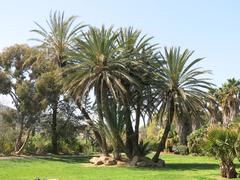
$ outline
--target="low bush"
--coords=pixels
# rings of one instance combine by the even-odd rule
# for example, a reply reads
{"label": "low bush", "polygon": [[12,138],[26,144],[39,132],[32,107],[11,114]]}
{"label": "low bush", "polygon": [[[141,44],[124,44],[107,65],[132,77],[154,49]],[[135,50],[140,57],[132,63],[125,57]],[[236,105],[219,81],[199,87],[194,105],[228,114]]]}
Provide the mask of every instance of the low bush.
{"label": "low bush", "polygon": [[204,135],[205,135],[207,131],[205,127],[204,127],[202,128],[201,128],[197,130],[196,130],[189,135],[187,139],[188,141],[188,145],[189,153],[196,155],[204,155],[205,153],[205,152],[203,148],[204,141],[203,138],[204,140]]}
{"label": "low bush", "polygon": [[204,147],[206,151],[208,154],[217,158],[221,160],[220,165],[221,176],[227,178],[235,178],[237,177],[237,173],[235,169],[235,164],[233,163],[234,159],[238,156],[239,152],[240,142],[239,136],[239,132],[234,129],[231,129],[219,127],[217,127],[209,129],[206,137],[204,141]]}
{"label": "low bush", "polygon": [[50,152],[51,147],[50,146],[50,139],[43,134],[39,133],[35,134],[34,136],[30,137],[25,148],[24,153],[29,154],[36,154],[40,155],[45,154],[48,152]]}
{"label": "low bush", "polygon": [[177,145],[176,147],[175,154],[186,155],[190,154],[189,153],[188,148],[186,145]]}

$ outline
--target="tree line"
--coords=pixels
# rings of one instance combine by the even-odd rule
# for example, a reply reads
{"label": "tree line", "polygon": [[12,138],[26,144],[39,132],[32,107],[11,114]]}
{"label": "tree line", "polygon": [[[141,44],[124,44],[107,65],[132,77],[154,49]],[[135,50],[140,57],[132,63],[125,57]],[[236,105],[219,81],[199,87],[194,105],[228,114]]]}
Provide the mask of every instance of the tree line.
{"label": "tree line", "polygon": [[14,154],[21,154],[26,146],[30,137],[47,130],[51,138],[51,152],[55,154],[59,153],[60,139],[71,141],[81,132],[90,133],[104,155],[109,155],[109,147],[111,145],[115,159],[120,159],[123,151],[130,160],[136,156],[145,156],[141,149],[140,128],[141,124],[149,124],[154,120],[160,125],[163,131],[152,160],[156,162],[159,158],[160,152],[164,150],[169,134],[175,128],[179,136],[179,143],[187,146],[187,136],[194,130],[205,124],[221,124],[227,127],[229,123],[239,116],[239,81],[231,79],[220,88],[216,88],[209,78],[210,71],[205,70],[197,65],[203,58],[192,59],[193,52],[187,49],[183,50],[179,47],[164,48],[160,49],[157,44],[152,43],[153,38],[131,27],[125,28],[118,28],[102,26],[98,28],[90,25],[79,23],[76,16],[65,17],[63,12],[51,12],[45,26],[36,23],[36,29],[32,30],[38,45],[34,47],[18,44],[5,48],[0,55],[0,93],[11,97],[15,109],[11,114],[3,113],[4,120],[15,121],[14,128],[16,134]]}

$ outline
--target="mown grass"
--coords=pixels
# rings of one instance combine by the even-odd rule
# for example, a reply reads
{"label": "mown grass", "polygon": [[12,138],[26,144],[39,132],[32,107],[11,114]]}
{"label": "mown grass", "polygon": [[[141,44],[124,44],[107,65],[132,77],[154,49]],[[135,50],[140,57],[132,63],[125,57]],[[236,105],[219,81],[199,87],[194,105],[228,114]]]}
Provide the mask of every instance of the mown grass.
{"label": "mown grass", "polygon": [[[142,168],[118,167],[95,167],[88,164],[89,157],[85,157],[75,156],[76,157],[66,156],[40,157],[6,160],[0,160],[0,180],[34,180],[37,176],[41,179],[46,178],[57,178],[61,180],[131,180],[157,180],[173,180],[203,180],[220,179],[218,161],[213,158],[205,157],[184,156],[176,155],[170,155],[166,154],[161,157],[167,162],[166,167],[158,169]],[[238,172],[240,168],[238,163]]]}

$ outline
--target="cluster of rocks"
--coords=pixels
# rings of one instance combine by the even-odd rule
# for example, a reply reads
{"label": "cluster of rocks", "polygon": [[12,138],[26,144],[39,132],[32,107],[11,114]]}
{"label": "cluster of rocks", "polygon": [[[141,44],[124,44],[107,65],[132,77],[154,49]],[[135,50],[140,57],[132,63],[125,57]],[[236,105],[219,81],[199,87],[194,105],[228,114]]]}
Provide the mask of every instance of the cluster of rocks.
{"label": "cluster of rocks", "polygon": [[89,162],[95,165],[108,165],[106,166],[115,165],[125,165],[126,163],[122,161],[118,161],[109,156],[101,156],[99,157],[94,157],[89,160]]}
{"label": "cluster of rocks", "polygon": [[159,158],[158,162],[153,162],[150,158],[146,157],[134,156],[132,160],[130,161],[129,165],[135,167],[152,167],[157,168],[164,167],[165,165],[165,161],[160,159]]}
{"label": "cluster of rocks", "polygon": [[156,167],[154,168],[164,167],[165,165],[165,161],[160,159],[159,160],[158,162],[153,162],[150,158],[146,157],[134,156],[132,160],[127,163],[128,162],[122,161],[118,161],[108,156],[101,156],[99,157],[94,157],[90,159],[90,163],[94,164],[95,165],[104,165],[108,166],[113,165],[121,165],[119,166],[126,165],[132,167]]}

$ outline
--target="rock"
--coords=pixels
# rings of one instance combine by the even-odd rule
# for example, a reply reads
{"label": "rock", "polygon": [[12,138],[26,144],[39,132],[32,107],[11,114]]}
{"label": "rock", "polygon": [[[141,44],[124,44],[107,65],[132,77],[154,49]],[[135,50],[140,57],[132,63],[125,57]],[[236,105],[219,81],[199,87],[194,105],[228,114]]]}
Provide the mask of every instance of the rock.
{"label": "rock", "polygon": [[95,164],[95,162],[97,162],[99,158],[100,157],[92,157],[89,161],[90,163]]}
{"label": "rock", "polygon": [[147,167],[148,165],[148,163],[144,161],[140,161],[142,162],[138,162],[137,161],[136,166],[141,167]]}
{"label": "rock", "polygon": [[105,162],[113,158],[109,157],[110,156],[100,156],[99,159],[100,160],[104,163]]}
{"label": "rock", "polygon": [[165,167],[165,161],[161,159],[160,158],[156,164],[156,167]]}
{"label": "rock", "polygon": [[140,157],[138,156],[134,156],[129,164],[131,166],[136,166],[137,162],[141,161],[140,160]]}
{"label": "rock", "polygon": [[102,162],[99,158],[94,164],[96,165],[100,165],[104,164],[103,161]]}
{"label": "rock", "polygon": [[117,165],[122,166],[126,165],[126,162],[122,161],[119,161],[118,159],[117,164]]}
{"label": "rock", "polygon": [[117,163],[117,161],[113,159],[108,159],[110,160],[106,160],[104,163],[104,165],[116,165]]}

